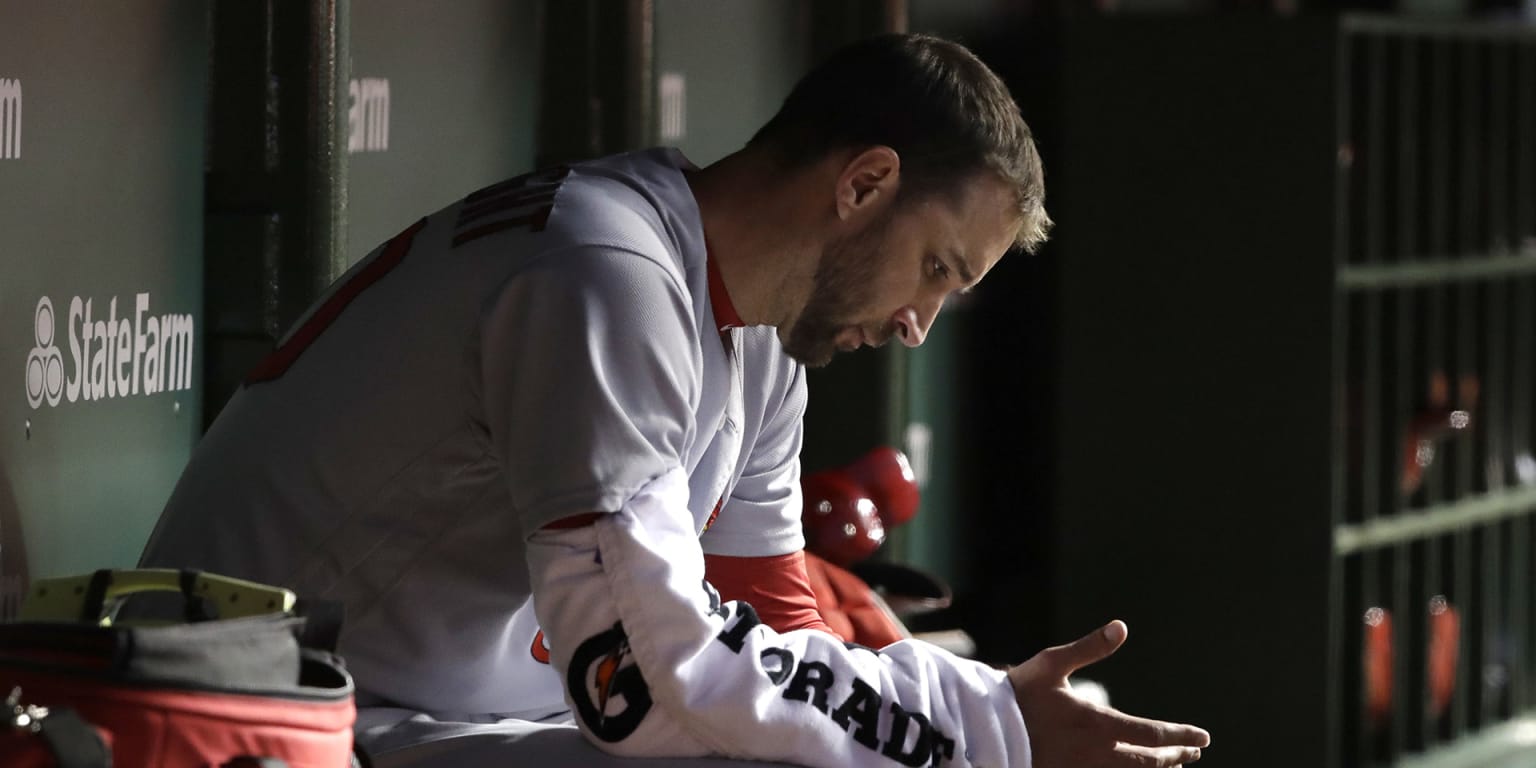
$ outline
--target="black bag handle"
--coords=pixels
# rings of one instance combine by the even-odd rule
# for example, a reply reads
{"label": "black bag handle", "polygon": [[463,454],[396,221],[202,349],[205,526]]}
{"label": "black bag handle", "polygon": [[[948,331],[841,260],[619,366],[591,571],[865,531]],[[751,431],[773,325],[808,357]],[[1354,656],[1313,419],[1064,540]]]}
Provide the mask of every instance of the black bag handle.
{"label": "black bag handle", "polygon": [[[110,569],[99,569],[91,574],[82,602],[79,621],[88,624],[100,623],[105,614],[107,597],[114,583],[114,571]],[[212,618],[205,609],[203,597],[198,594],[198,583],[204,572],[194,569],[182,569],[177,574],[176,582],[183,597],[184,620],[188,622],[204,621]],[[167,591],[162,588],[150,591]]]}
{"label": "black bag handle", "polygon": [[59,768],[111,768],[111,755],[97,731],[83,720],[74,709],[51,709],[47,716],[37,720],[38,733],[49,747]]}

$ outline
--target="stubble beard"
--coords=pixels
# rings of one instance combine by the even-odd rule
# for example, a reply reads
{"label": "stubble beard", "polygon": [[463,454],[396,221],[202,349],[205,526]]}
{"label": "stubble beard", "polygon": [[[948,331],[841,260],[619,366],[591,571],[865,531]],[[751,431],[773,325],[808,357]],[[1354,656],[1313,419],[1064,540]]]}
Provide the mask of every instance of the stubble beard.
{"label": "stubble beard", "polygon": [[[860,325],[854,318],[858,312],[872,303],[873,288],[879,269],[879,255],[883,250],[888,217],[884,217],[866,230],[833,243],[823,253],[817,265],[812,293],[784,343],[785,352],[792,358],[809,367],[821,367],[829,363],[838,351],[837,337],[844,329]],[[875,340],[882,340],[890,335],[889,329],[883,327],[875,335]]]}

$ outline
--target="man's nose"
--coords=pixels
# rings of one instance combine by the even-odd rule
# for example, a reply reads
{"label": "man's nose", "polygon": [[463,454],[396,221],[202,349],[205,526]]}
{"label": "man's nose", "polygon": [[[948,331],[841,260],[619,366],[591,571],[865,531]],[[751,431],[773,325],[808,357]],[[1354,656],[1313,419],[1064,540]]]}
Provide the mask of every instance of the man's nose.
{"label": "man's nose", "polygon": [[905,346],[914,348],[922,344],[925,340],[937,311],[920,313],[914,308],[908,305],[897,312],[894,318],[898,337]]}

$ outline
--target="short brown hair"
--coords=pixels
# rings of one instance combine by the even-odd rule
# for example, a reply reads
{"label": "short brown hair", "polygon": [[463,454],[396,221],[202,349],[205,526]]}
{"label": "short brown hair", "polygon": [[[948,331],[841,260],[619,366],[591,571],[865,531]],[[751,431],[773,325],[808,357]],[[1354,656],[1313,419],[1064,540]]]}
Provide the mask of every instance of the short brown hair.
{"label": "short brown hair", "polygon": [[1022,226],[1015,245],[1032,252],[1045,240],[1052,222],[1044,209],[1043,169],[1033,138],[1005,84],[966,47],[940,38],[917,34],[887,34],[864,39],[839,50],[800,80],[773,118],[758,131],[748,145],[768,148],[790,166],[812,162],[829,152],[850,147],[889,146],[902,160],[903,197],[951,193],[977,172],[991,172],[1015,188]]}

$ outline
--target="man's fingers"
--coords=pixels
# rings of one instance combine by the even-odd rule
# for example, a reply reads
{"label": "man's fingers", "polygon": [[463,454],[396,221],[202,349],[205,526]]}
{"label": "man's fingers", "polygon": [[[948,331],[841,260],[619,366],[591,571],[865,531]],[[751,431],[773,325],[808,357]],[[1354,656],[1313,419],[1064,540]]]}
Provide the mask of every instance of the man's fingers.
{"label": "man's fingers", "polygon": [[1115,620],[1101,628],[1069,644],[1054,647],[1042,652],[1049,660],[1053,670],[1064,677],[1070,675],[1080,669],[1109,657],[1124,643],[1129,630],[1123,621]]}
{"label": "man's fingers", "polygon": [[1210,746],[1210,734],[1197,726],[1153,720],[1134,716],[1114,710],[1106,709],[1104,715],[1112,721],[1111,726],[1117,740],[1131,744],[1149,747],[1168,747],[1172,746],[1205,747]]}
{"label": "man's fingers", "polygon": [[1201,757],[1201,749],[1194,747],[1149,747],[1121,744],[1115,747],[1116,759],[1113,765],[1129,768],[1173,768],[1198,761]]}

